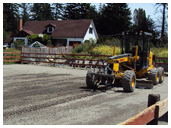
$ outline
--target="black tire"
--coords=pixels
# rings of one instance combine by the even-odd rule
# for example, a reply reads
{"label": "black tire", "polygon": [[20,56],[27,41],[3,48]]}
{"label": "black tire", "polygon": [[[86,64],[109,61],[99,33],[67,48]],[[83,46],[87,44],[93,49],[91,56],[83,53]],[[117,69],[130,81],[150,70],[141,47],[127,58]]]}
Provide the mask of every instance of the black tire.
{"label": "black tire", "polygon": [[134,71],[130,70],[126,70],[123,75],[122,81],[122,85],[125,92],[133,92],[135,90],[136,84],[136,76]]}
{"label": "black tire", "polygon": [[158,69],[159,73],[159,83],[163,83],[164,79],[164,68],[163,67],[159,67]]}
{"label": "black tire", "polygon": [[159,70],[157,68],[153,68],[150,70],[149,79],[152,80],[153,84],[156,85],[159,83]]}
{"label": "black tire", "polygon": [[92,73],[94,72],[91,70],[90,69],[87,73],[86,78],[86,82],[87,88],[90,88],[93,89],[98,87],[94,84],[94,75]]}

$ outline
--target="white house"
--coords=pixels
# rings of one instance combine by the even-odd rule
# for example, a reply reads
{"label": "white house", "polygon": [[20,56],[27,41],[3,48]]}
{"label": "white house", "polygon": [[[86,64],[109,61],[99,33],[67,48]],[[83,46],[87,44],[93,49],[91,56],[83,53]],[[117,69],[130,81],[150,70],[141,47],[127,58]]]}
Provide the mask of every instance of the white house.
{"label": "white house", "polygon": [[23,27],[22,24],[22,20],[20,20],[20,29],[19,33],[18,33],[9,39],[7,38],[5,42],[6,43],[12,43],[11,38],[14,41],[21,39],[25,42],[25,45],[29,44],[28,43],[26,36],[34,34],[38,34],[42,35],[43,34],[49,34],[52,41],[52,45],[55,46],[61,46],[77,44],[82,43],[86,40],[88,40],[91,38],[96,41],[97,41],[98,37],[95,26],[93,20],[87,19],[83,19],[81,20],[64,20],[58,21],[54,20],[42,21],[27,21]]}

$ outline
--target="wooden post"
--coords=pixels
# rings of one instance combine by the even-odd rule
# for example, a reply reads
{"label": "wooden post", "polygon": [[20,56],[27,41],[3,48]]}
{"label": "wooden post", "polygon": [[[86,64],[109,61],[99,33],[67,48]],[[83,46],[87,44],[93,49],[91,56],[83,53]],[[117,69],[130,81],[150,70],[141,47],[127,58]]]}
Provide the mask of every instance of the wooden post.
{"label": "wooden post", "polygon": [[[149,107],[159,101],[160,101],[160,94],[149,94],[148,97],[148,107]],[[151,121],[148,123],[146,124],[149,125],[158,125],[158,110],[156,107],[155,112],[155,118]]]}
{"label": "wooden post", "polygon": [[49,48],[49,57],[50,55],[50,46]]}
{"label": "wooden post", "polygon": [[65,46],[65,54],[69,53],[67,51],[67,46]]}
{"label": "wooden post", "polygon": [[116,45],[114,45],[113,54],[114,57],[115,55],[115,53]]}
{"label": "wooden post", "polygon": [[22,47],[20,55],[20,58],[21,62],[20,62],[22,65],[22,57],[23,45]]}
{"label": "wooden post", "polygon": [[40,57],[39,60],[40,61],[42,61],[42,59],[40,59],[42,57],[41,54],[41,46],[39,49],[39,54],[38,52],[39,56],[37,57]]}

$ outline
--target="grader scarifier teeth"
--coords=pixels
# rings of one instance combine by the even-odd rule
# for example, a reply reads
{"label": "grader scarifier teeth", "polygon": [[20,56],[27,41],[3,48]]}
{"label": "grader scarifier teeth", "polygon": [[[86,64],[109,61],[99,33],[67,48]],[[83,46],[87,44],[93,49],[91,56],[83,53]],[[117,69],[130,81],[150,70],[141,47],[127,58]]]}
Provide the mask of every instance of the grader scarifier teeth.
{"label": "grader scarifier teeth", "polygon": [[92,75],[99,77],[112,78],[114,79],[115,77],[115,75],[104,74],[92,73]]}

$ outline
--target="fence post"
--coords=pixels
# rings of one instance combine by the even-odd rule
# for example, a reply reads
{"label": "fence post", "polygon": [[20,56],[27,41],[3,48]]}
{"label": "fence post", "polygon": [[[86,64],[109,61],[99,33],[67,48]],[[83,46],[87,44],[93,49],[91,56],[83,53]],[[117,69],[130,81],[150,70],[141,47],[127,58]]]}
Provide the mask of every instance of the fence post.
{"label": "fence post", "polygon": [[[160,101],[160,94],[149,94],[148,97],[148,107],[149,107],[159,101]],[[158,125],[158,111],[159,111],[157,107],[155,109],[155,116],[153,120],[146,124],[149,125]]]}
{"label": "fence post", "polygon": [[23,45],[21,49],[20,58],[21,62],[20,62],[22,65],[22,57]]}
{"label": "fence post", "polygon": [[69,53],[67,51],[67,45],[65,48],[65,54]]}
{"label": "fence post", "polygon": [[49,57],[50,55],[50,45],[49,47]]}

